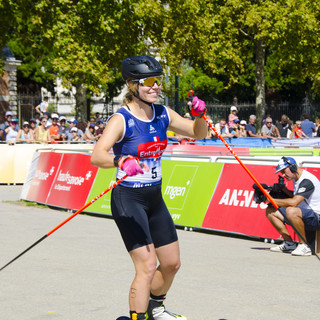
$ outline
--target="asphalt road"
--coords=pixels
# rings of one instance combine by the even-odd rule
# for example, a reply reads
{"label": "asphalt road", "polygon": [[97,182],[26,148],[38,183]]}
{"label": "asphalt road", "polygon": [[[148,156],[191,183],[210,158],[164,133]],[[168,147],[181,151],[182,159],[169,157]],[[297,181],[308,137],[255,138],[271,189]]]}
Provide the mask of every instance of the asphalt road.
{"label": "asphalt road", "polygon": [[[273,253],[268,250],[272,245],[262,242],[208,234],[178,230],[181,248],[182,266],[168,295],[166,305],[168,309],[185,315],[191,320],[318,320],[320,316],[320,288],[319,284],[320,272],[320,261],[315,257],[294,257],[288,254]],[[113,220],[85,215],[79,215],[0,272],[0,319],[9,320],[114,320],[121,315],[127,315],[128,311],[127,300],[129,287],[134,275],[134,270]],[[21,205],[14,201],[19,199],[21,186],[0,186],[0,268],[68,217],[69,213],[56,210]]]}

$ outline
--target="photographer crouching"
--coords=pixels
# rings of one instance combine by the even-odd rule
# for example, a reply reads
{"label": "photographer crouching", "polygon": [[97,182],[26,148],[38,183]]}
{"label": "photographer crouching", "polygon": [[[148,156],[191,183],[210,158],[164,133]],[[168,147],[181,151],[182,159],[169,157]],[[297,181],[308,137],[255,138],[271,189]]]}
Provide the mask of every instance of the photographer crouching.
{"label": "photographer crouching", "polygon": [[[271,190],[270,195],[274,202],[280,207],[284,207],[287,218],[305,240],[306,238],[306,231],[315,231],[320,229],[320,182],[314,175],[307,171],[300,168],[292,157],[282,157],[277,166],[275,173],[279,173],[288,180],[293,180],[294,190],[292,191],[287,189],[283,183],[279,188],[279,183],[277,187],[281,197],[275,197]],[[267,217],[271,223],[281,235],[285,241],[282,244],[269,249],[274,252],[290,252],[295,256],[310,256],[312,252],[309,246],[303,241],[299,235],[299,245],[294,242],[289,233],[285,224],[283,215],[269,203],[266,213]],[[287,196],[285,199],[283,195]]]}

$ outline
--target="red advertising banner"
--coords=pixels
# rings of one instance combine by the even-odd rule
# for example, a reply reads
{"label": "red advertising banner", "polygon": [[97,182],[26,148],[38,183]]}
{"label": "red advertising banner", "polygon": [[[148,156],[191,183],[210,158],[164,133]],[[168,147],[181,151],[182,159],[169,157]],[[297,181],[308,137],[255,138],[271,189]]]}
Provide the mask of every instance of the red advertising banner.
{"label": "red advertising banner", "polygon": [[34,175],[31,181],[29,191],[26,197],[26,201],[27,200],[33,201],[41,203],[46,203],[47,197],[60,164],[63,154],[59,153],[47,152],[42,152],[39,157],[39,159],[35,171]]}
{"label": "red advertising banner", "polygon": [[[253,201],[254,193],[252,186],[255,183],[239,164],[225,164],[222,172],[202,225],[203,227],[213,229],[245,234],[251,236],[255,236],[275,239],[279,238],[279,234],[271,224],[265,215],[266,204],[262,203],[258,204]],[[271,186],[278,181],[278,175],[274,175],[274,166],[246,165],[248,169],[259,182]],[[292,182],[286,180],[287,186],[291,190],[293,189]],[[294,235],[293,231],[290,230],[291,234]]]}
{"label": "red advertising banner", "polygon": [[84,205],[94,181],[98,168],[90,164],[90,156],[82,154],[69,154],[63,154],[63,158],[48,196],[47,203],[61,207],[72,209],[78,209]]}

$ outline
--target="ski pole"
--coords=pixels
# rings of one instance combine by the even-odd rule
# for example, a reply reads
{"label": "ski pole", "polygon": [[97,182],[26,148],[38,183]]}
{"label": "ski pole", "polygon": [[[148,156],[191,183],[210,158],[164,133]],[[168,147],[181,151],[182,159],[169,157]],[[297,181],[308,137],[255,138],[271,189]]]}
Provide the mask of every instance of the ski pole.
{"label": "ski pole", "polygon": [[97,196],[89,202],[85,204],[82,208],[78,210],[61,223],[42,237],[14,258],[1,268],[0,271],[1,271],[9,265],[27,252],[45,239],[69,221],[88,207],[119,184],[126,178],[127,178],[127,174],[125,176],[115,182],[108,188],[102,192]]}
{"label": "ski pole", "polygon": [[[320,260],[320,257],[316,254],[314,249],[310,246],[306,240],[296,228],[290,221],[287,217],[285,210],[285,209],[278,206],[268,193],[259,182],[253,175],[236,154],[225,140],[214,126],[213,126],[205,115],[202,115],[202,117],[219,138],[224,144],[231,153],[236,159],[243,168],[246,171],[269,201],[275,208],[276,209],[280,211],[283,216],[285,221],[291,226],[296,233],[301,239],[303,241],[309,246],[313,254]],[[193,91],[192,93],[190,89],[189,93],[189,97],[193,95]]]}

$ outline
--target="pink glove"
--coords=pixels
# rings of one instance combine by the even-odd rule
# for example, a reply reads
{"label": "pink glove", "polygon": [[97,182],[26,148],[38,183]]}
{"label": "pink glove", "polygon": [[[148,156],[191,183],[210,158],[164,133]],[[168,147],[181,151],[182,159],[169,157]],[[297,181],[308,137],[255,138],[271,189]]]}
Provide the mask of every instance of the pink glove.
{"label": "pink glove", "polygon": [[192,115],[196,116],[197,117],[201,117],[205,114],[207,110],[205,106],[205,102],[197,97],[196,95],[192,100],[192,106],[190,111]]}
{"label": "pink glove", "polygon": [[149,170],[148,165],[142,164],[142,168],[138,158],[131,156],[125,156],[120,158],[118,165],[121,170],[125,171],[128,176],[133,176],[138,174],[139,173],[144,174],[143,168],[147,173]]}

